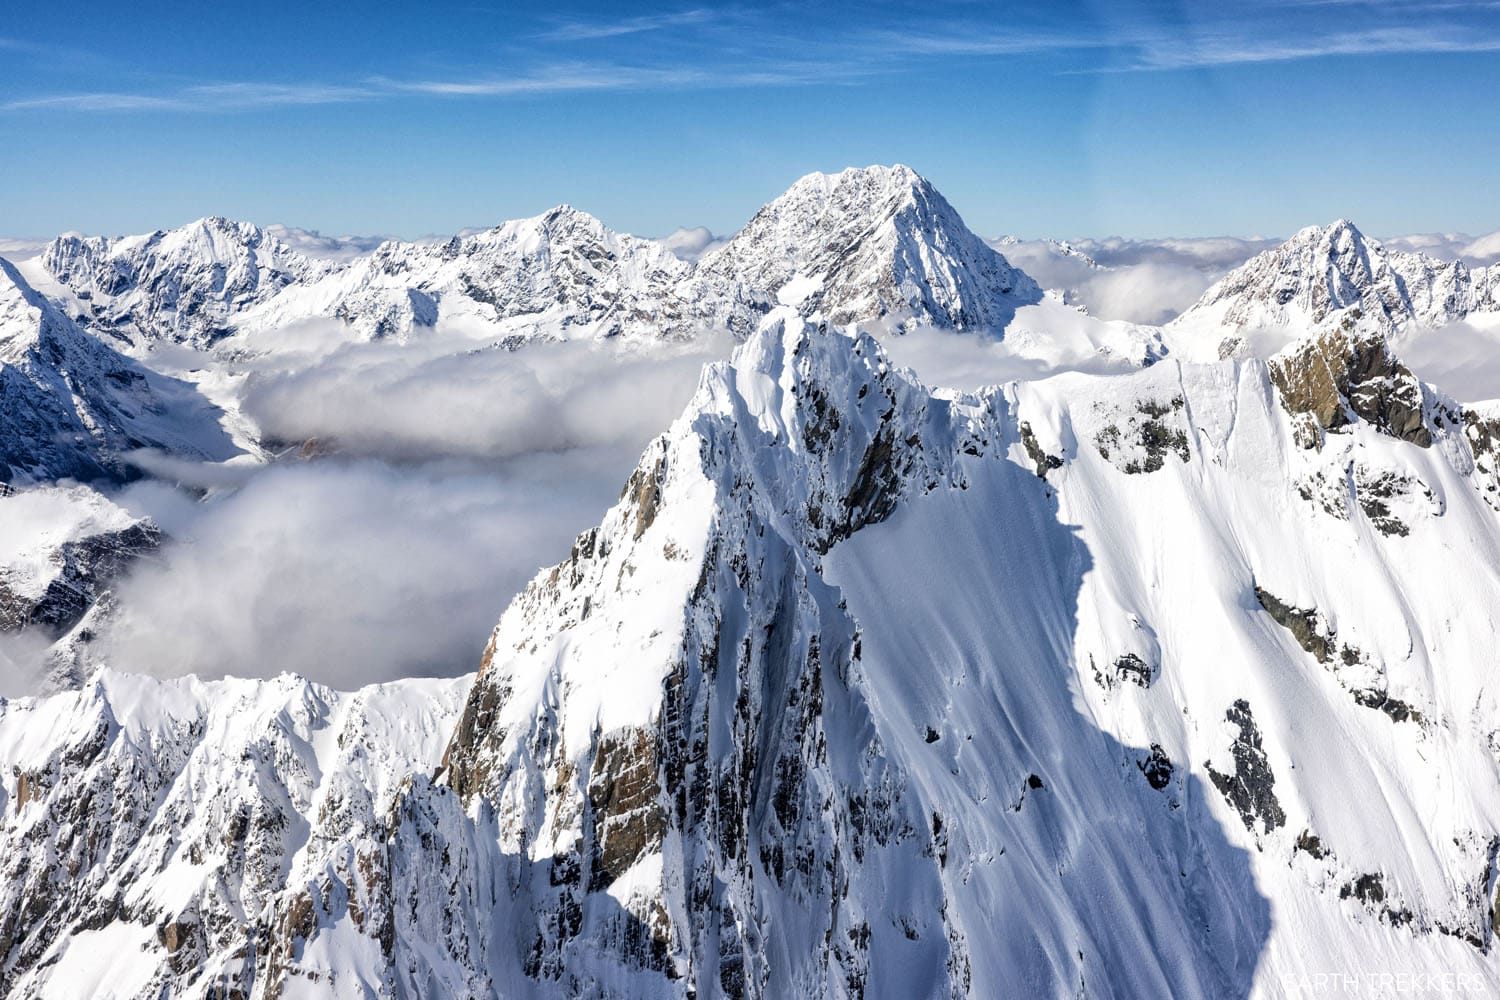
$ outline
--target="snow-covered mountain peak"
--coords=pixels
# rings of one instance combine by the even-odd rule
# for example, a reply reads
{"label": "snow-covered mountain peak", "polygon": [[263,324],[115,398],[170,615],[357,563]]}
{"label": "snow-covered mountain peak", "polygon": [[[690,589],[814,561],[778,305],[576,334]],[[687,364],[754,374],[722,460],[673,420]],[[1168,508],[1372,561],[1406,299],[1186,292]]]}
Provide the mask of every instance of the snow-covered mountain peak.
{"label": "snow-covered mountain peak", "polygon": [[440,320],[486,329],[498,337],[657,336],[674,334],[683,308],[673,290],[693,269],[660,243],[614,232],[593,216],[564,203],[538,215],[434,243],[387,241],[343,270],[296,288],[246,315],[240,325],[251,332],[313,317],[333,315],[369,339],[404,339]]}
{"label": "snow-covered mountain peak", "polygon": [[850,168],[837,174],[809,174],[760,210],[736,236],[701,259],[698,271],[709,280],[737,280],[766,298],[797,305],[806,316],[819,311],[834,323],[860,322],[875,328],[901,329],[914,325],[999,333],[1019,307],[1042,299],[1038,285],[967,228],[958,214],[930,183],[906,166]]}
{"label": "snow-covered mountain peak", "polygon": [[137,348],[161,339],[207,346],[229,334],[232,317],[251,306],[266,301],[291,284],[313,280],[338,268],[336,264],[303,256],[258,226],[212,215],[172,230],[118,238],[63,236],[50,242],[41,256],[42,267],[70,292],[78,319]]}
{"label": "snow-covered mountain peak", "polygon": [[1500,270],[1470,268],[1461,262],[1445,262],[1420,253],[1391,251],[1378,241],[1364,235],[1350,219],[1340,219],[1324,227],[1305,227],[1280,246],[1259,254],[1212,286],[1193,307],[1168,325],[1174,330],[1212,339],[1215,334],[1232,335],[1254,330],[1276,330],[1298,335],[1341,324],[1346,313],[1356,310],[1363,322],[1392,334],[1440,326],[1476,312],[1500,310]]}
{"label": "snow-covered mountain peak", "polygon": [[835,172],[810,172],[794,182],[778,200],[796,201],[810,198],[821,199],[826,205],[853,197],[862,197],[872,204],[879,204],[883,201],[915,200],[922,191],[935,193],[930,183],[915,171],[903,164],[877,165],[862,167],[851,167]]}
{"label": "snow-covered mountain peak", "polygon": [[1109,378],[1076,373],[965,395],[932,392],[886,358],[881,343],[775,306],[729,362],[709,366],[683,415],[646,449],[613,508],[506,608],[465,697],[461,682],[402,682],[346,696],[295,680],[161,682],[102,673],[81,692],[0,704],[0,931],[32,917],[27,935],[1,936],[0,990],[86,993],[110,954],[117,991],[134,997],[226,987],[251,997],[346,991],[398,996],[728,997],[1093,996],[1272,996],[1301,969],[1373,967],[1388,957],[1494,982],[1494,861],[1500,837],[1496,698],[1484,669],[1500,587],[1500,538],[1492,510],[1495,425],[1436,428],[1429,447],[1400,430],[1383,384],[1406,377],[1381,355],[1354,356],[1332,387],[1355,414],[1307,444],[1303,409],[1263,362],[1160,363]]}

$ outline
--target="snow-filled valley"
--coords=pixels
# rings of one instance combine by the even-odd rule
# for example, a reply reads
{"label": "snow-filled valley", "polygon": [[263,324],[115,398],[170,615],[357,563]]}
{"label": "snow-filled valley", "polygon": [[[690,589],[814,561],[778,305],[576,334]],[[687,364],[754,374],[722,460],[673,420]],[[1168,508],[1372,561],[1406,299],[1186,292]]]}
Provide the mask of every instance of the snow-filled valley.
{"label": "snow-filled valley", "polygon": [[[981,240],[927,180],[900,165],[804,176],[732,236],[631,237],[570,206],[445,240],[366,243],[215,218],[140,237],[62,237],[0,266],[0,994],[21,997],[1297,997],[1335,981],[1381,997],[1418,978],[1452,994],[1500,990],[1500,698],[1494,680],[1500,572],[1500,265],[1369,238],[1347,219],[1274,240],[1205,249]],[[1134,295],[1123,256],[1170,252],[1215,260],[1133,308],[1090,310]]]}

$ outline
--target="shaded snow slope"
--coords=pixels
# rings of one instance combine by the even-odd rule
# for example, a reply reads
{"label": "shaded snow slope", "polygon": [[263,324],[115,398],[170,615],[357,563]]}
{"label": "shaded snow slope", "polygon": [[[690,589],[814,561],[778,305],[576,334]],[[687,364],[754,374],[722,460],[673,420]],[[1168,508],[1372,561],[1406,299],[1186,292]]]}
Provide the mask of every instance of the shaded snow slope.
{"label": "shaded snow slope", "polygon": [[195,459],[223,460],[240,451],[220,425],[221,413],[186,382],[155,373],[81,330],[47,299],[33,289],[11,264],[0,260],[0,482],[117,479],[133,475],[123,456],[135,449],[152,448]]}

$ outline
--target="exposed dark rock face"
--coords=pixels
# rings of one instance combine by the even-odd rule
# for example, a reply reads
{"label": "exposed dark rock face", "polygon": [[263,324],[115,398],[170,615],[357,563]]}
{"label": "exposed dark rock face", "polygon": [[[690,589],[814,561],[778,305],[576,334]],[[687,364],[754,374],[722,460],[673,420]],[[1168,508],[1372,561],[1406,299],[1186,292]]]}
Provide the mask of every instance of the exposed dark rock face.
{"label": "exposed dark rock face", "polygon": [[1339,889],[1339,899],[1356,899],[1368,909],[1376,913],[1382,921],[1398,927],[1410,924],[1415,917],[1410,909],[1390,901],[1382,874],[1377,872],[1359,874]]}
{"label": "exposed dark rock face", "polygon": [[1299,495],[1333,517],[1346,521],[1362,513],[1374,529],[1386,536],[1407,537],[1416,519],[1443,516],[1445,505],[1427,484],[1414,475],[1393,469],[1373,466],[1360,459],[1350,459],[1340,465],[1323,465],[1297,483]]}
{"label": "exposed dark rock face", "polygon": [[658,773],[660,765],[653,733],[645,728],[603,735],[597,745],[588,793],[588,800],[593,821],[596,856],[591,866],[590,892],[606,888],[643,856],[659,847],[666,828],[666,817],[661,805],[662,790]]}
{"label": "exposed dark rock face", "polygon": [[1320,838],[1309,830],[1304,830],[1297,838],[1294,844],[1294,850],[1308,855],[1315,860],[1324,860],[1330,857],[1331,853],[1323,844]]}
{"label": "exposed dark rock face", "polygon": [[105,587],[135,561],[158,548],[163,538],[159,528],[148,522],[140,522],[121,531],[98,534],[63,543],[53,557],[60,570],[41,596],[28,601],[8,589],[0,577],[0,632],[15,631],[36,625],[57,636],[77,625]]}
{"label": "exposed dark rock face", "polygon": [[1309,414],[1323,430],[1336,431],[1359,418],[1381,432],[1425,448],[1431,446],[1434,436],[1426,418],[1427,400],[1425,387],[1392,353],[1383,336],[1355,330],[1350,323],[1346,328],[1310,339],[1271,361],[1270,375],[1289,414]]}
{"label": "exposed dark rock face", "polygon": [[1262,832],[1267,834],[1285,824],[1286,816],[1274,792],[1275,778],[1263,748],[1261,735],[1248,703],[1239,699],[1226,712],[1225,719],[1238,728],[1238,735],[1230,747],[1234,762],[1233,773],[1223,773],[1213,768],[1211,762],[1205,762],[1204,767],[1214,785],[1240,816],[1247,829],[1254,833],[1258,823]]}
{"label": "exposed dark rock face", "polygon": [[1136,762],[1137,767],[1153,789],[1162,790],[1170,785],[1174,772],[1174,766],[1164,748],[1159,744],[1152,744],[1149,756]]}
{"label": "exposed dark rock face", "polygon": [[[1423,722],[1422,713],[1411,705],[1390,696],[1384,685],[1384,669],[1377,664],[1370,664],[1366,655],[1354,646],[1338,643],[1336,633],[1320,621],[1317,609],[1304,609],[1293,607],[1256,585],[1255,592],[1258,601],[1277,623],[1290,632],[1301,647],[1329,669],[1359,705],[1381,711],[1396,722]],[[1366,675],[1372,671],[1380,683],[1374,686],[1357,680],[1349,668],[1364,667]]]}
{"label": "exposed dark rock face", "polygon": [[1116,679],[1120,681],[1127,681],[1143,688],[1150,687],[1155,674],[1152,666],[1133,653],[1127,653],[1115,659],[1114,666]]}
{"label": "exposed dark rock face", "polygon": [[1351,896],[1367,904],[1378,904],[1384,901],[1385,895],[1381,874],[1377,873],[1367,873],[1360,876],[1340,889],[1340,898],[1347,898]]}
{"label": "exposed dark rock face", "polygon": [[1405,702],[1391,697],[1384,691],[1373,689],[1361,689],[1351,691],[1357,703],[1364,707],[1380,710],[1395,722],[1412,722],[1420,724],[1424,721],[1422,713]]}
{"label": "exposed dark rock face", "polygon": [[622,499],[628,498],[633,501],[636,513],[634,536],[638,540],[655,520],[660,500],[660,485],[665,466],[659,461],[654,467],[649,468],[642,467],[633,472],[625,487]]}
{"label": "exposed dark rock face", "polygon": [[1441,510],[1431,490],[1423,483],[1414,477],[1389,470],[1374,470],[1356,462],[1353,472],[1356,501],[1372,525],[1384,535],[1405,537],[1410,534],[1410,526],[1393,511],[1393,504],[1413,498],[1420,498],[1424,506],[1440,514]]}
{"label": "exposed dark rock face", "polygon": [[1465,410],[1463,414],[1464,436],[1470,447],[1475,465],[1476,477],[1485,498],[1492,508],[1500,512],[1500,416],[1483,416],[1472,410]]}
{"label": "exposed dark rock face", "polygon": [[1063,464],[1062,458],[1047,453],[1038,442],[1029,423],[1024,421],[1020,425],[1021,440],[1028,457],[1033,461],[1037,477],[1045,480],[1048,472],[1060,468]]}
{"label": "exposed dark rock face", "polygon": [[1319,663],[1329,663],[1333,649],[1333,640],[1320,621],[1316,610],[1296,608],[1284,602],[1261,587],[1255,586],[1255,595],[1262,608],[1266,610],[1277,623],[1289,631],[1304,650],[1312,654]]}

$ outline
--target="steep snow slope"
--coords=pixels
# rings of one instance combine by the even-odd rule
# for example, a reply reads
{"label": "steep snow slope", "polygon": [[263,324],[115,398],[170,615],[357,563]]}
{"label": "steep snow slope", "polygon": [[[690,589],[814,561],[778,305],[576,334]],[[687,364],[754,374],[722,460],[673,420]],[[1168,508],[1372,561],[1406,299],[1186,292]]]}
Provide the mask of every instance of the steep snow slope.
{"label": "steep snow slope", "polygon": [[158,374],[120,354],[80,329],[49,301],[29,286],[11,263],[0,260],[0,482],[26,481],[119,479],[132,474],[121,456],[134,449],[155,448],[194,458],[227,459],[239,451],[219,424],[221,414],[186,383]]}
{"label": "steep snow slope", "polygon": [[1258,330],[1286,331],[1294,336],[1311,331],[1352,309],[1381,331],[1391,335],[1421,327],[1437,327],[1475,313],[1500,311],[1500,269],[1470,267],[1461,261],[1445,261],[1415,252],[1390,252],[1377,241],[1365,237],[1350,221],[1341,219],[1326,227],[1306,227],[1281,246],[1261,253],[1211,287],[1196,304],[1167,326],[1175,341],[1209,356],[1221,345],[1217,336],[1233,336]]}
{"label": "steep snow slope", "polygon": [[1499,713],[1486,673],[1500,591],[1500,531],[1490,504],[1500,427],[1487,412],[1462,412],[1361,333],[1310,341],[1273,361],[1173,362],[1110,379],[1074,374],[968,395],[931,392],[888,363],[874,339],[825,330],[782,307],[727,365],[710,366],[687,413],[647,450],[614,509],[505,611],[432,775],[454,702],[396,684],[373,709],[297,682],[162,685],[105,674],[82,693],[8,704],[0,718],[6,908],[0,916],[6,983],[17,995],[65,993],[109,975],[126,996],[234,987],[253,997],[328,994],[563,996],[1284,996],[1311,974],[1450,973],[1484,990],[1498,987],[1492,917],[1500,827]]}
{"label": "steep snow slope", "polygon": [[63,236],[51,241],[40,257],[40,266],[70,292],[75,317],[90,328],[137,348],[160,340],[207,346],[228,335],[235,314],[271,298],[290,285],[311,281],[337,268],[335,263],[302,255],[260,227],[211,216],[174,230],[118,238]]}
{"label": "steep snow slope", "polygon": [[[449,759],[452,784],[497,806],[503,843],[552,860],[532,968],[576,991],[616,961],[665,973],[657,988],[785,993],[1072,992],[1127,996],[1277,993],[1283,976],[1324,968],[1371,970],[1402,961],[1487,977],[1497,820],[1492,699],[1480,670],[1499,588],[1496,530],[1459,425],[1429,398],[1427,449],[1384,420],[1337,424],[1304,450],[1265,365],[1162,366],[1109,381],[1074,375],[948,403],[888,370],[873,342],[812,333],[784,313],[725,370],[709,374],[695,411],[640,466],[621,507],[509,611],[495,636]],[[611,909],[622,900],[651,939],[630,949],[630,922]],[[657,615],[683,602],[687,621]]]}

